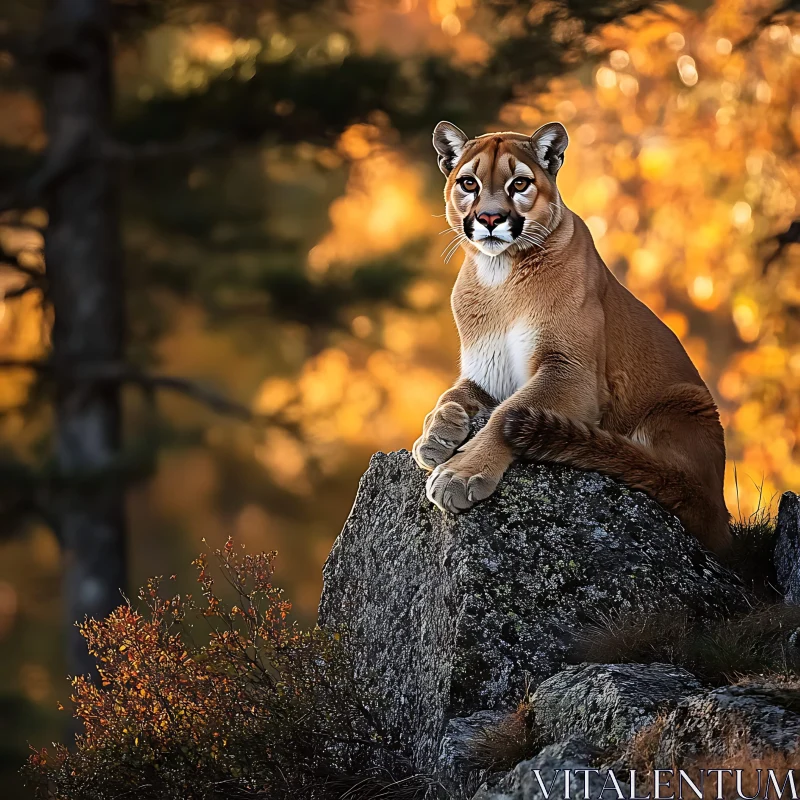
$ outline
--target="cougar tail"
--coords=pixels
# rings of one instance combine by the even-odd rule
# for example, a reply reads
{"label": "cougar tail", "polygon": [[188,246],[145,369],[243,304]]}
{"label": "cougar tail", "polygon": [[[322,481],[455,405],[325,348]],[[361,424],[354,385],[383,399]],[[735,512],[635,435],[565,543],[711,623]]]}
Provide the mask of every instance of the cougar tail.
{"label": "cougar tail", "polygon": [[668,457],[628,437],[571,419],[550,410],[526,409],[509,413],[504,434],[516,457],[527,460],[555,462],[586,470],[593,470],[617,479],[634,489],[642,490],[679,518],[685,529],[714,551],[723,553],[729,541],[727,509],[720,509],[698,479]]}

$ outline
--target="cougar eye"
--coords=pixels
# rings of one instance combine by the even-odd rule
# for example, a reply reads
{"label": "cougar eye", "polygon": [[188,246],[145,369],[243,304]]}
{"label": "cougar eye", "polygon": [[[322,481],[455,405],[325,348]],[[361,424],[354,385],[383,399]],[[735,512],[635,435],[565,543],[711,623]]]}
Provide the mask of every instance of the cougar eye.
{"label": "cougar eye", "polygon": [[525,191],[533,182],[530,178],[524,177],[520,177],[515,179],[512,183],[512,187],[514,191],[521,192]]}
{"label": "cougar eye", "polygon": [[458,180],[459,185],[464,191],[469,193],[473,192],[477,190],[478,186],[477,180],[474,177],[466,176]]}

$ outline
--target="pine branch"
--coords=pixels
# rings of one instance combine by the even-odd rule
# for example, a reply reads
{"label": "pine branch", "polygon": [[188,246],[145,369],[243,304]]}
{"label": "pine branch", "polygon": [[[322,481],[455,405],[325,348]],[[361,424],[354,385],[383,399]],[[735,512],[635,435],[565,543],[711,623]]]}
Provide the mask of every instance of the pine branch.
{"label": "pine branch", "polygon": [[59,148],[51,148],[44,164],[28,179],[0,194],[0,212],[28,209],[43,203],[48,190],[54,183],[66,175],[74,168],[89,159],[100,158],[121,162],[134,162],[179,157],[195,157],[203,155],[236,142],[235,137],[228,134],[211,131],[191,136],[177,142],[149,142],[139,145],[130,145],[114,140],[105,141],[100,149],[92,146],[92,132],[76,122],[62,135]]}
{"label": "pine branch", "polygon": [[2,358],[0,361],[0,369],[13,370],[26,370],[40,372],[45,372],[49,371],[48,361],[36,359],[16,359]]}

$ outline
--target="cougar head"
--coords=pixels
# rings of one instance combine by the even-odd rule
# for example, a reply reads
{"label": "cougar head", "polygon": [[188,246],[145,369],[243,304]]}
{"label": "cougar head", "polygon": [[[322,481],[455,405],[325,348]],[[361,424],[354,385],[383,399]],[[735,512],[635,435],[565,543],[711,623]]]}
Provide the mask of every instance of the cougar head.
{"label": "cougar head", "polygon": [[561,123],[551,122],[541,127],[531,136],[513,132],[491,133],[471,139],[451,122],[440,122],[434,130],[433,143],[437,153],[439,167],[447,178],[445,190],[446,216],[449,225],[459,236],[462,243],[489,257],[495,257],[508,250],[510,254],[544,246],[545,241],[560,220],[563,208],[556,184],[556,176],[562,164],[568,141],[567,131]]}

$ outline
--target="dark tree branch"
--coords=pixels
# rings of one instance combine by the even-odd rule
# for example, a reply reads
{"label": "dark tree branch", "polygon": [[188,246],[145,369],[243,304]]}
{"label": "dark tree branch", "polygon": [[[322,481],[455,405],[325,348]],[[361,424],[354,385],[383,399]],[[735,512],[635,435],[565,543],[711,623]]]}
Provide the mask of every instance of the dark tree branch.
{"label": "dark tree branch", "polygon": [[8,212],[4,212],[0,214],[0,227],[5,228],[36,233],[41,235],[45,232],[46,226],[41,226],[29,221],[23,221],[21,214],[12,214]]}
{"label": "dark tree branch", "polygon": [[0,250],[0,269],[8,269],[25,276],[27,280],[22,284],[9,289],[0,295],[0,299],[7,300],[20,297],[32,291],[38,290],[45,294],[47,289],[47,281],[45,273],[41,270],[26,265],[21,263],[18,255],[13,255]]}
{"label": "dark tree branch", "polygon": [[130,145],[114,140],[107,142],[103,149],[103,156],[109,159],[125,162],[133,162],[185,156],[195,157],[234,143],[234,139],[228,134],[212,132],[207,132],[175,142],[149,142],[139,145]]}
{"label": "dark tree branch", "polygon": [[0,194],[0,212],[19,209],[26,209],[37,205],[36,198],[33,192],[33,183],[31,180],[7,190]]}
{"label": "dark tree branch", "polygon": [[28,370],[74,383],[96,384],[111,383],[136,385],[146,390],[161,390],[171,391],[184,395],[220,414],[238,419],[251,424],[266,424],[277,420],[274,416],[256,414],[248,407],[207,386],[190,379],[171,375],[150,373],[129,365],[111,362],[103,362],[74,365],[65,369],[57,367],[52,360],[26,359],[0,359],[0,369],[11,370]]}
{"label": "dark tree branch", "polygon": [[763,274],[766,274],[771,264],[781,256],[787,246],[793,244],[800,244],[800,219],[793,221],[787,230],[766,241],[776,241],[778,245],[774,252],[766,259],[763,265]]}
{"label": "dark tree branch", "polygon": [[28,370],[43,373],[50,371],[49,362],[37,359],[16,359],[2,358],[0,361],[0,369],[13,370]]}
{"label": "dark tree branch", "polygon": [[777,7],[767,14],[758,19],[751,32],[739,41],[736,45],[736,49],[742,49],[751,45],[767,27],[777,22],[779,18],[786,14],[800,12],[800,0],[783,0]]}
{"label": "dark tree branch", "polygon": [[263,423],[268,419],[255,413],[246,406],[236,402],[209,387],[191,380],[175,376],[149,373],[125,364],[87,364],[77,371],[76,377],[81,381],[101,383],[109,382],[134,384],[148,390],[160,389],[175,392],[188,397],[220,414],[236,418],[249,423]]}
{"label": "dark tree branch", "polygon": [[139,145],[130,145],[114,140],[107,140],[98,148],[92,146],[92,131],[77,121],[70,121],[57,148],[52,148],[40,169],[26,181],[0,194],[0,212],[30,208],[42,203],[49,188],[83,162],[96,158],[122,162],[133,162],[178,157],[197,157],[236,142],[230,134],[211,132],[196,135],[177,142],[150,142]]}

